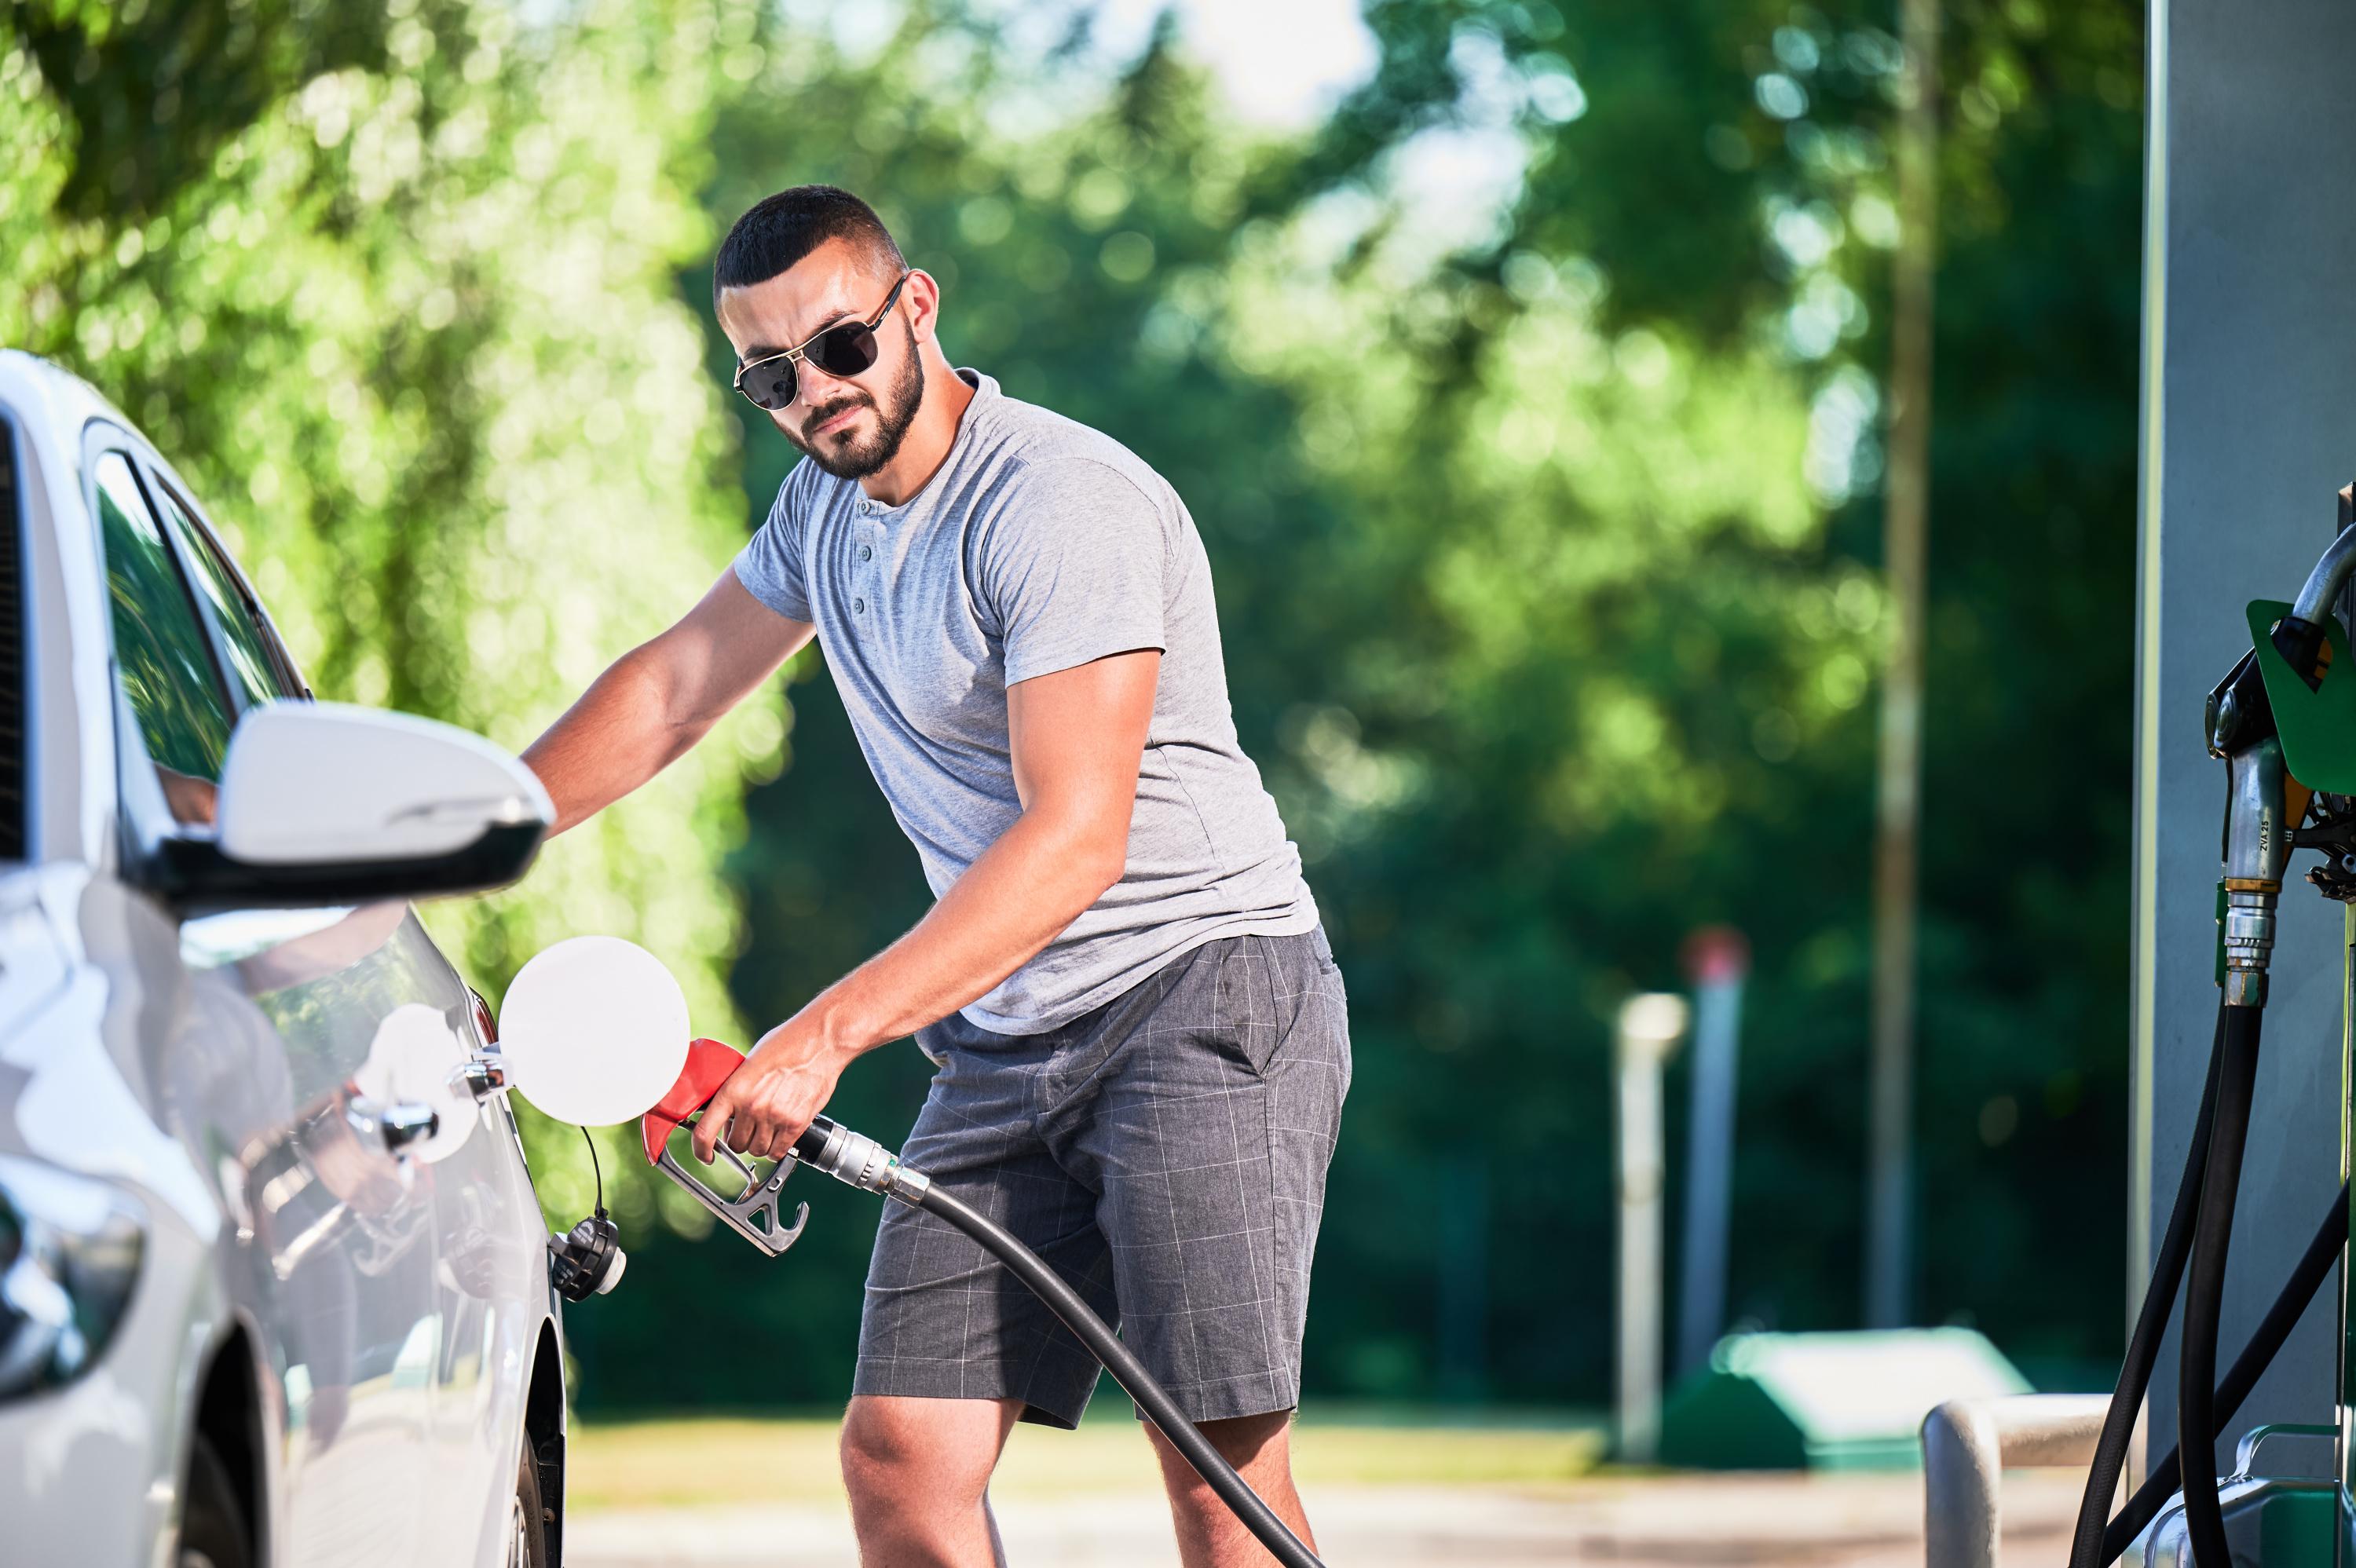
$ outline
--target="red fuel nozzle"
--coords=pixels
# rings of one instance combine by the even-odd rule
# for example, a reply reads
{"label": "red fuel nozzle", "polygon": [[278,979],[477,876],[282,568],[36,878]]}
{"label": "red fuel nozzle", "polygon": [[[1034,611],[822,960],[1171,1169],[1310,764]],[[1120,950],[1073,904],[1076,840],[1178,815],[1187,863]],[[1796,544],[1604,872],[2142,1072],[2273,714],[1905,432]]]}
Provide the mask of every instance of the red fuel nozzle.
{"label": "red fuel nozzle", "polygon": [[684,1067],[663,1098],[641,1117],[642,1142],[648,1164],[659,1164],[669,1136],[707,1104],[721,1085],[742,1065],[745,1058],[734,1048],[710,1039],[699,1038],[691,1042]]}
{"label": "red fuel nozzle", "polygon": [[720,1041],[699,1038],[691,1042],[685,1065],[661,1100],[640,1117],[643,1147],[648,1160],[724,1223],[773,1256],[783,1252],[798,1239],[807,1217],[807,1205],[800,1205],[789,1225],[781,1214],[781,1188],[793,1168],[793,1160],[780,1157],[766,1179],[756,1176],[754,1168],[723,1141],[715,1146],[717,1156],[736,1168],[745,1184],[735,1198],[724,1198],[679,1163],[666,1147],[670,1135],[704,1108],[721,1085],[744,1062],[744,1055]]}

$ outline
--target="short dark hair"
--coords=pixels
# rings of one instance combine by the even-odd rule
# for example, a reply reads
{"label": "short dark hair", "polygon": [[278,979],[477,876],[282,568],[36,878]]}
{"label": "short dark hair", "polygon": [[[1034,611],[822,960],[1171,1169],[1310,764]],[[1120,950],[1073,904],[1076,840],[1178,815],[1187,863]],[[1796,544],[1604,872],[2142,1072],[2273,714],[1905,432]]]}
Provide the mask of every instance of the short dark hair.
{"label": "short dark hair", "polygon": [[722,242],[715,257],[713,274],[715,298],[722,290],[753,285],[779,276],[829,240],[847,240],[894,275],[907,270],[902,251],[874,210],[860,197],[836,187],[814,184],[791,187],[766,197],[741,215]]}

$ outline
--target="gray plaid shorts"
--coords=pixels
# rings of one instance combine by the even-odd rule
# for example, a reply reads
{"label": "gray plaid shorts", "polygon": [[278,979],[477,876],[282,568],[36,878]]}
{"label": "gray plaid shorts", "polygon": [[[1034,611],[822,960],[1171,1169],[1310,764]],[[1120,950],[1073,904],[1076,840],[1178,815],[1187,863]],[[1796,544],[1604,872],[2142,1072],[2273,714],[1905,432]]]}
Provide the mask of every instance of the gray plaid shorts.
{"label": "gray plaid shorts", "polygon": [[[1195,1422],[1290,1410],[1297,1406],[1301,1340],[1325,1179],[1351,1071],[1344,984],[1322,929],[1300,935],[1222,938],[1184,954],[1133,989],[1059,1029],[1032,1036],[1001,1036],[953,1015],[916,1037],[938,1069],[903,1154],[905,1162],[1010,1229],[1077,1289]],[[1098,1364],[1076,1338],[979,1245],[933,1215],[887,1203],[867,1279],[853,1392],[861,1394],[1024,1400],[1023,1420],[1075,1426],[1098,1381]]]}

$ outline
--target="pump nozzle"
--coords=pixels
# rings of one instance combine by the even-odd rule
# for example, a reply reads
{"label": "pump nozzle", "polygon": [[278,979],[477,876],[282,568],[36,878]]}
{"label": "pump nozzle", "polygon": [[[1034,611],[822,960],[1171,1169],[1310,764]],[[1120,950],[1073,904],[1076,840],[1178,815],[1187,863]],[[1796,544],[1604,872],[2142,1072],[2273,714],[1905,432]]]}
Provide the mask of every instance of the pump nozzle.
{"label": "pump nozzle", "polygon": [[[2290,787],[2278,737],[2269,736],[2229,756],[2229,798],[2223,848],[2225,1004],[2231,1008],[2263,1008],[2282,878],[2297,823],[2288,813]],[[2303,814],[2306,795],[2302,789],[2298,804]]]}
{"label": "pump nozzle", "polygon": [[726,1225],[771,1256],[781,1254],[798,1240],[808,1220],[808,1204],[799,1205],[790,1227],[781,1221],[782,1187],[792,1170],[792,1162],[781,1158],[765,1179],[724,1140],[715,1144],[715,1152],[736,1168],[744,1183],[735,1199],[726,1198],[693,1174],[670,1153],[666,1144],[672,1134],[691,1122],[745,1059],[740,1052],[718,1041],[699,1038],[690,1043],[685,1066],[661,1099],[640,1117],[641,1139],[648,1159]]}

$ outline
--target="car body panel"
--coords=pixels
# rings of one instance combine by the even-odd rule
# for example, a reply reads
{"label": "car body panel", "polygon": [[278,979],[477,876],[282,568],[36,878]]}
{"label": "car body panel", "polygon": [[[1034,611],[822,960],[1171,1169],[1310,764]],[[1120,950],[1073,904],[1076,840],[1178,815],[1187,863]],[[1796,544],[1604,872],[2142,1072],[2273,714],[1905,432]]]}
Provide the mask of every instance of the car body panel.
{"label": "car body panel", "polygon": [[114,867],[114,763],[105,594],[96,552],[82,546],[90,533],[78,525],[61,533],[55,496],[66,502],[65,516],[80,517],[83,493],[80,432],[92,419],[113,419],[113,411],[85,385],[22,353],[0,350],[0,410],[10,413],[25,535],[28,853],[30,862],[67,861],[109,871]]}
{"label": "car body panel", "polygon": [[[11,421],[27,545],[28,862],[0,865],[0,1149],[102,1179],[139,1205],[149,1230],[127,1315],[99,1364],[65,1388],[0,1403],[0,1514],[11,1533],[0,1558],[96,1564],[168,1564],[197,1402],[214,1357],[241,1339],[251,1348],[266,1563],[395,1565],[500,1562],[533,1365],[546,1332],[561,1334],[538,1213],[512,1116],[500,1097],[477,1102],[451,1074],[481,1050],[470,992],[407,905],[240,911],[182,920],[123,879],[125,819],[155,814],[154,774],[133,727],[118,750],[110,600],[88,481],[91,453],[112,446],[193,496],[118,413],[80,381],[28,356],[0,350],[0,412]],[[424,1098],[443,1117],[432,1136],[395,1156],[374,1133],[374,1110]]]}

